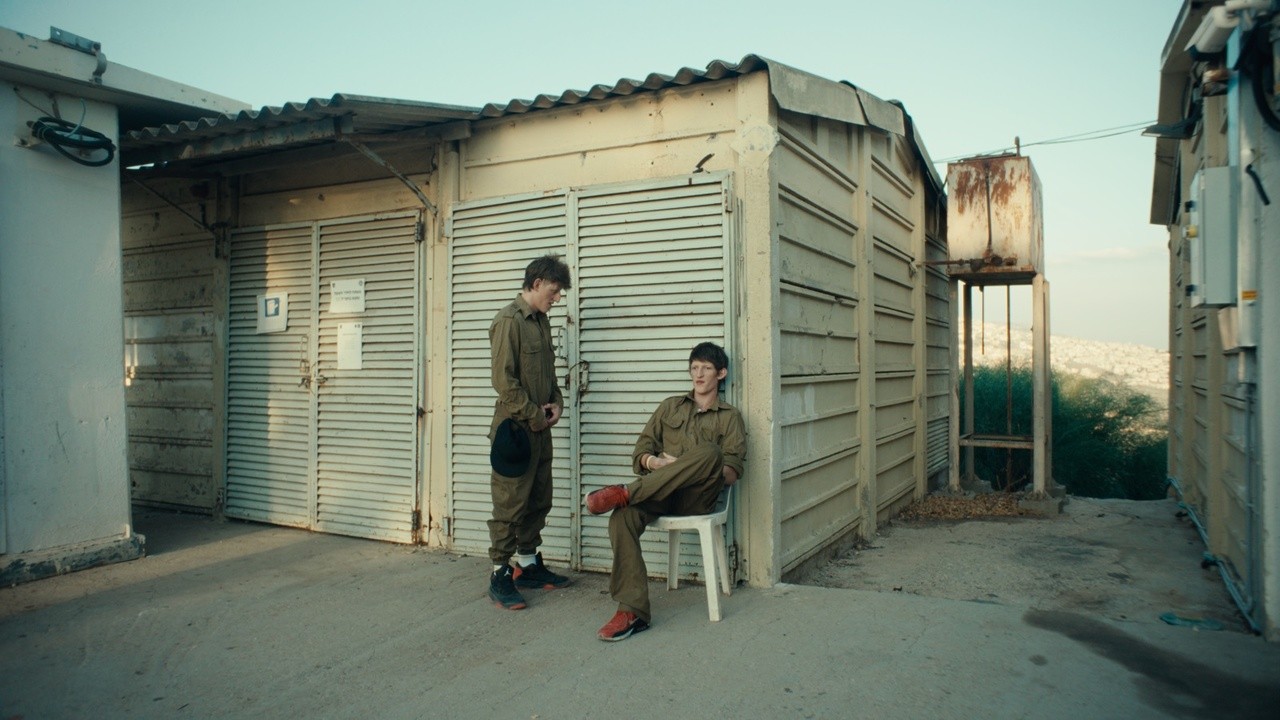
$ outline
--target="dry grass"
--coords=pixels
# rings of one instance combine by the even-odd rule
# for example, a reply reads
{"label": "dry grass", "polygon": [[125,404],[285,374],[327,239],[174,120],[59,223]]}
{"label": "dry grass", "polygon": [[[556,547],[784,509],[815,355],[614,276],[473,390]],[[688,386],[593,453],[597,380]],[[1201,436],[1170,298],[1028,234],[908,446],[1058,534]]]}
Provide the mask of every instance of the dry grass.
{"label": "dry grass", "polygon": [[1019,494],[994,492],[967,496],[928,495],[923,500],[906,507],[897,518],[903,521],[972,520],[986,518],[1023,516],[1030,514],[1018,508]]}

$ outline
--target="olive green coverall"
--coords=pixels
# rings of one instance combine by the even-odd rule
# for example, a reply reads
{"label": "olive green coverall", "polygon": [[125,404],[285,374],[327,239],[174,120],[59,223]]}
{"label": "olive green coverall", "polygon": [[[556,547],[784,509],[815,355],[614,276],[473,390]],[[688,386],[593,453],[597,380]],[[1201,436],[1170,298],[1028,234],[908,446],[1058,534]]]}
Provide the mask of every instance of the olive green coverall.
{"label": "olive green coverall", "polygon": [[[630,496],[629,505],[614,510],[609,520],[609,534],[614,555],[610,585],[611,596],[619,603],[619,610],[633,612],[647,622],[651,621],[646,565],[641,550],[640,537],[648,525],[662,515],[686,515],[703,514],[712,511],[724,485],[723,468],[729,466],[742,476],[746,447],[745,425],[740,411],[721,400],[705,411],[699,411],[692,392],[664,400],[651,416],[634,447],[632,469],[639,477],[628,486]],[[649,472],[640,464],[645,454],[660,455],[664,452],[679,459],[668,465]],[[706,582],[716,582],[716,578],[706,578]]]}

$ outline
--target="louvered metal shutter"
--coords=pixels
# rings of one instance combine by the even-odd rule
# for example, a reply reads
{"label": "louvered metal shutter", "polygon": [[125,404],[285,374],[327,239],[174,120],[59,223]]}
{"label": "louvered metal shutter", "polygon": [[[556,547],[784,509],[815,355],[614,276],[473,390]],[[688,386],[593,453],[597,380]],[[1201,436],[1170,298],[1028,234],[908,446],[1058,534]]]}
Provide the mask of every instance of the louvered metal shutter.
{"label": "louvered metal shutter", "polygon": [[[663,398],[690,390],[686,359],[692,346],[705,339],[726,345],[726,294],[731,286],[725,248],[728,231],[724,175],[705,175],[576,190],[559,194],[498,198],[454,206],[451,235],[450,381],[451,385],[451,516],[455,550],[481,555],[490,546],[486,521],[491,517],[488,433],[495,395],[490,382],[490,352],[487,331],[494,314],[517,294],[525,265],[545,252],[563,252],[574,276],[574,287],[551,313],[560,382],[567,407],[555,434],[555,505],[543,534],[545,555],[586,569],[608,570],[612,556],[607,536],[607,517],[584,517],[581,494],[606,484],[631,482],[630,451],[648,416]],[[665,568],[666,538],[646,536],[646,556],[654,574]],[[702,558],[691,538],[683,552],[696,569]]]}
{"label": "louvered metal shutter", "polygon": [[949,419],[944,417],[931,420],[928,423],[927,458],[928,462],[926,472],[930,475],[946,467],[948,463]]}
{"label": "louvered metal shutter", "polygon": [[[225,511],[228,516],[307,528],[310,524],[312,461],[311,432],[312,394],[300,384],[300,368],[310,367],[310,335],[314,317],[313,274],[314,227],[309,224],[238,233],[232,237],[230,264],[227,395],[227,458]],[[266,292],[288,292],[288,327],[287,332],[256,335],[256,297]]]}
{"label": "louvered metal shutter", "polygon": [[[317,394],[316,529],[326,532],[401,542],[412,542],[417,476],[417,408],[419,367],[418,246],[415,240],[416,214],[399,214],[321,224],[319,233],[319,315],[317,365]],[[364,280],[365,304],[363,314],[335,315],[330,312],[331,283],[335,280]],[[360,323],[362,369],[338,369],[337,342],[340,324]]]}
{"label": "louvered metal shutter", "polygon": [[[562,194],[519,198],[504,198],[456,206],[452,213],[450,333],[450,480],[449,509],[455,550],[484,555],[490,544],[487,523],[492,513],[488,434],[497,393],[492,389],[488,329],[495,314],[519,294],[528,262],[550,252],[565,254],[567,243],[566,197]],[[555,458],[553,462],[554,501],[543,535],[544,557],[564,561],[570,559],[570,518],[578,502],[573,499],[570,456],[571,397],[566,393],[566,412],[561,422],[552,430]],[[566,302],[550,311],[558,374],[562,381],[566,366]]]}
{"label": "louvered metal shutter", "polygon": [[[226,513],[230,516],[370,538],[412,543],[416,496],[421,314],[418,307],[420,267],[416,213],[398,213],[236,232],[231,241],[228,369]],[[256,301],[258,294],[288,292],[287,331],[267,334],[256,333]],[[329,311],[331,281],[364,279],[365,310],[337,316]],[[337,332],[342,323],[360,323],[362,369],[349,371],[337,368]]]}
{"label": "louvered metal shutter", "polygon": [[[729,286],[725,247],[728,233],[723,178],[715,174],[662,182],[583,190],[577,200],[578,240],[578,361],[587,368],[585,392],[580,396],[582,492],[610,484],[632,482],[631,453],[636,439],[658,402],[671,395],[687,393],[691,386],[687,371],[689,350],[704,339],[726,345],[726,293]],[[608,570],[612,560],[607,517],[582,517],[581,564],[585,569]],[[666,572],[666,533],[648,533],[643,546],[651,575]],[[682,554],[687,571],[702,567],[695,534],[687,534]]]}

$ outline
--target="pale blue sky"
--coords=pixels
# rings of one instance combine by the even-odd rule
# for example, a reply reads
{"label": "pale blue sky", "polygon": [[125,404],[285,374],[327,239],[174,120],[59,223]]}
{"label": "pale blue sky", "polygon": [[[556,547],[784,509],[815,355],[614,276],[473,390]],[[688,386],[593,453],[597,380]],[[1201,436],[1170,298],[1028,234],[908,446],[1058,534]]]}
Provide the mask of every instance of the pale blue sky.
{"label": "pale blue sky", "polygon": [[[935,160],[1007,148],[1018,135],[1024,144],[1155,119],[1160,56],[1181,0],[1078,0],[1070,3],[1005,0],[825,1],[651,2],[443,2],[379,0],[340,4],[271,0],[196,3],[144,0],[0,0],[0,25],[47,39],[50,24],[100,42],[108,60],[260,106],[348,93],[476,106],[633,78],[757,54],[829,78],[850,81],[881,97],[905,102]],[[1027,147],[1044,187],[1047,276],[1051,283],[1052,332],[1057,335],[1167,347],[1167,233],[1148,224],[1154,143],[1135,130],[1106,140]],[[987,301],[986,318],[1003,322],[1003,292],[994,292]],[[1026,324],[1031,302],[1014,291],[1014,324]]]}

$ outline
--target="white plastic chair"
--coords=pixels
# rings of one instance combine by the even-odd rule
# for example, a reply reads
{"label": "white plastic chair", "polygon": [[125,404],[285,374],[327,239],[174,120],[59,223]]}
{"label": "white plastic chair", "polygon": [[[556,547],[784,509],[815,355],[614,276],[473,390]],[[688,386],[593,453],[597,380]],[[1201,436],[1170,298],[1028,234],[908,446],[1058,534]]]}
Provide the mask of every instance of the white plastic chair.
{"label": "white plastic chair", "polygon": [[720,599],[716,586],[717,578],[725,596],[731,595],[731,578],[727,561],[726,542],[722,531],[727,522],[729,503],[732,493],[732,485],[723,489],[717,501],[715,508],[710,514],[682,516],[669,515],[660,517],[651,524],[652,529],[669,531],[669,545],[668,588],[674,590],[678,588],[679,574],[680,532],[686,530],[694,530],[698,532],[702,551],[705,583],[707,592],[710,621],[719,622],[722,618]]}

